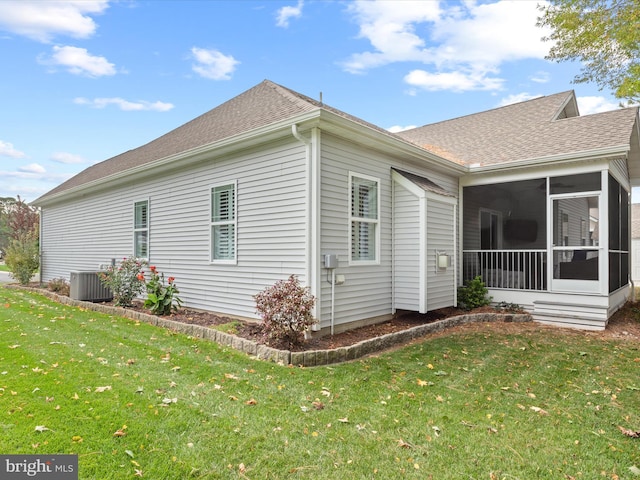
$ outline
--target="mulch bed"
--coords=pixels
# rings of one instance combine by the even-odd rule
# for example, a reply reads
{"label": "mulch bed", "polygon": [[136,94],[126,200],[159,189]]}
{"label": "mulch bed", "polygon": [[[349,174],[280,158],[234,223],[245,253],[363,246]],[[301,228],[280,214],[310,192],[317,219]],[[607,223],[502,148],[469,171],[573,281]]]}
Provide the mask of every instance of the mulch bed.
{"label": "mulch bed", "polygon": [[[453,307],[449,307],[421,314],[411,312],[398,315],[391,320],[338,333],[334,335],[314,336],[297,348],[291,348],[287,345],[277,345],[269,344],[269,346],[297,351],[333,349],[353,345],[361,341],[415,327],[462,314],[494,312],[499,313],[514,313],[497,310],[491,307],[483,307],[469,311]],[[470,323],[447,331],[451,333],[461,330],[468,331],[494,330],[504,332],[514,332],[531,329],[552,329],[554,334],[563,334],[586,335],[603,339],[621,339],[635,341],[640,341],[640,302],[629,302],[613,315],[604,331],[597,332],[541,325],[537,323]],[[267,344],[264,340],[259,322],[246,321],[212,312],[187,308],[182,308],[166,318],[178,322],[215,328],[225,324],[237,323],[232,333],[246,339]],[[141,312],[149,313],[139,301],[130,308]],[[31,287],[42,288],[39,284],[32,284]],[[439,335],[444,333],[432,334]]]}

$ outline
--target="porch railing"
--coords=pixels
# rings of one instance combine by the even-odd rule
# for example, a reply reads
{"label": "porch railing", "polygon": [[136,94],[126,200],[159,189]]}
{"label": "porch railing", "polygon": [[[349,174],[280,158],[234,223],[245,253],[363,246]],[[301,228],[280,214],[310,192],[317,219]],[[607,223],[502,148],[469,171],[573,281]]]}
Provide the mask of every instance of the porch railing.
{"label": "porch railing", "polygon": [[527,290],[547,290],[546,270],[547,266],[547,250],[463,250],[463,281],[466,282],[478,276],[482,278],[486,287]]}

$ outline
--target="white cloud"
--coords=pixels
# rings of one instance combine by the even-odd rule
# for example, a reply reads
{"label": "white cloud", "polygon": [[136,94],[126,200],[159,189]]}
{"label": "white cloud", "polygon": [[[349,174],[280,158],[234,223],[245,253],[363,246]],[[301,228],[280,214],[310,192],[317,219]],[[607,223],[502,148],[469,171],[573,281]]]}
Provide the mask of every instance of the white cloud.
{"label": "white cloud", "polygon": [[581,115],[586,115],[614,110],[620,108],[619,104],[611,102],[600,96],[585,96],[577,98],[578,107]]}
{"label": "white cloud", "polygon": [[414,86],[430,91],[449,90],[456,92],[460,92],[472,90],[497,90],[501,88],[504,82],[502,78],[488,77],[487,73],[479,71],[459,71],[432,73],[422,70],[413,70],[403,78],[407,84]]}
{"label": "white cloud", "polygon": [[13,158],[26,158],[27,156],[25,153],[14,148],[13,144],[11,143],[0,140],[0,156],[7,156]]}
{"label": "white cloud", "polygon": [[431,51],[425,47],[426,43],[415,31],[415,25],[427,22],[436,22],[442,13],[438,2],[419,2],[402,0],[393,2],[360,0],[355,2],[349,6],[349,12],[353,14],[360,27],[359,37],[369,40],[376,51],[353,54],[350,59],[343,64],[346,71],[353,73],[361,73],[368,69],[399,61],[428,61],[432,56]]}
{"label": "white cloud", "polygon": [[551,79],[549,72],[542,71],[538,71],[533,74],[530,78],[530,80],[536,83],[548,83]]}
{"label": "white cloud", "polygon": [[28,165],[24,166],[18,168],[19,171],[22,172],[29,174],[42,174],[46,173],[46,169],[42,166],[36,163],[33,163]]}
{"label": "white cloud", "polygon": [[103,0],[2,0],[0,4],[0,29],[46,43],[50,42],[52,38],[58,35],[70,36],[76,38],[88,38],[94,34],[97,27],[90,15],[98,15],[104,12],[109,6],[109,0]]}
{"label": "white cloud", "polygon": [[279,9],[278,12],[276,25],[279,27],[286,28],[289,26],[289,20],[292,18],[299,18],[302,16],[303,0],[299,0],[296,6],[285,6]]}
{"label": "white cloud", "polygon": [[193,71],[205,78],[216,80],[229,80],[236,67],[240,62],[236,60],[230,55],[226,55],[214,49],[206,49],[194,47],[191,50],[192,56],[196,62],[192,67]]}
{"label": "white cloud", "polygon": [[81,105],[87,105],[96,108],[101,109],[111,105],[115,105],[123,111],[157,111],[161,112],[168,111],[174,108],[174,104],[157,101],[156,102],[140,101],[132,102],[118,97],[102,98],[96,98],[92,100],[82,97],[78,97],[74,99],[74,103]]}
{"label": "white cloud", "polygon": [[509,95],[501,100],[498,104],[499,107],[505,106],[513,104],[522,102],[543,96],[541,95],[532,95],[526,92],[521,93]]}
{"label": "white cloud", "polygon": [[51,155],[51,160],[58,163],[67,164],[80,164],[85,163],[85,159],[79,155],[73,154],[66,152],[56,152]]}
{"label": "white cloud", "polygon": [[396,133],[417,128],[417,126],[415,125],[410,125],[408,126],[393,126],[387,129],[388,131],[392,133]]}
{"label": "white cloud", "polygon": [[104,57],[91,55],[86,49],[72,46],[54,46],[52,55],[48,58],[43,57],[39,58],[40,63],[52,66],[61,66],[67,69],[70,73],[78,75],[83,75],[91,77],[110,76],[116,73],[115,66]]}
{"label": "white cloud", "polygon": [[352,55],[343,65],[345,70],[352,73],[364,73],[369,69],[396,62],[418,62],[430,67],[423,69],[415,69],[404,78],[409,84],[430,90],[450,89],[455,91],[474,90],[499,90],[505,81],[498,77],[500,66],[506,62],[534,58],[542,60],[550,47],[540,39],[546,32],[535,25],[538,15],[537,2],[529,1],[524,2],[504,0],[487,4],[468,1],[460,3],[399,1],[355,1],[348,9],[360,26],[360,37],[366,39],[371,43],[373,50]]}

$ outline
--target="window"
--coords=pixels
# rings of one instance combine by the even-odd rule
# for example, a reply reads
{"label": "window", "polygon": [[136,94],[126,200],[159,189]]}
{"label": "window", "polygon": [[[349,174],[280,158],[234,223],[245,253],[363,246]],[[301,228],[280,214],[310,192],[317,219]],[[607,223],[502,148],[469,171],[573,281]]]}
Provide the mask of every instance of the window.
{"label": "window", "polygon": [[236,259],[236,185],[234,183],[211,187],[211,260],[215,262],[223,262],[234,263]]}
{"label": "window", "polygon": [[378,258],[379,232],[379,180],[369,177],[350,174],[350,240],[351,260],[355,262],[377,262]]}
{"label": "window", "polygon": [[148,210],[149,204],[148,200],[135,202],[134,207],[134,256],[137,258],[148,259],[149,255],[149,212]]}

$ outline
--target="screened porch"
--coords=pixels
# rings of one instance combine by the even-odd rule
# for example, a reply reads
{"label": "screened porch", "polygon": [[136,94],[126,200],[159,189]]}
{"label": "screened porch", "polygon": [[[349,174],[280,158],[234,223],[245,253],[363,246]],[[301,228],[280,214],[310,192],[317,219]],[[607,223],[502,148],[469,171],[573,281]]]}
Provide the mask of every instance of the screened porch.
{"label": "screened porch", "polygon": [[[463,232],[462,279],[464,283],[477,276],[481,277],[488,288],[517,290],[598,293],[612,292],[628,283],[629,262],[628,193],[614,177],[603,171],[576,175],[540,178],[497,184],[463,187]],[[608,222],[602,222],[600,211],[608,212]]]}

